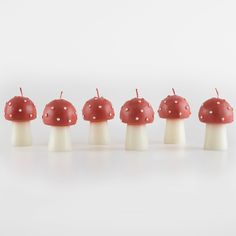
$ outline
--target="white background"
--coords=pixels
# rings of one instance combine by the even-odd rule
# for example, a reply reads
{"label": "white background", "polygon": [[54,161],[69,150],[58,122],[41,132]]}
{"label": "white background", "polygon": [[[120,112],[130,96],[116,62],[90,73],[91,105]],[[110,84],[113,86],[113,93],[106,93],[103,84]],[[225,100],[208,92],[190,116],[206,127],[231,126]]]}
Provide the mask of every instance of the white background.
{"label": "white background", "polygon": [[[215,95],[214,88],[218,88],[220,95],[228,100],[236,108],[235,80],[236,76],[236,1],[210,0],[182,0],[152,1],[124,0],[116,1],[106,0],[68,1],[44,0],[38,1],[22,0],[10,1],[0,0],[0,104],[1,108],[0,131],[0,236],[83,235],[136,235],[202,235],[223,235],[232,236],[236,234],[236,199],[235,124],[229,125],[229,152],[217,152],[203,151],[204,124],[198,121],[197,114],[199,107],[203,101]],[[156,111],[161,100],[170,93],[173,86],[177,93],[187,98],[192,107],[192,117],[186,121],[187,147],[183,149],[162,145],[165,121],[155,117],[155,122],[148,127],[150,139],[150,150],[146,152],[125,152],[123,148],[125,125],[119,121],[119,109],[126,100],[135,96],[135,88],[139,88],[140,94],[150,102]],[[47,141],[50,128],[43,125],[41,119],[42,109],[46,103],[59,96],[61,90],[64,90],[64,97],[74,103],[79,112],[78,124],[71,129],[75,149],[70,153],[47,153]],[[19,93],[19,86],[23,87],[24,93],[34,101],[38,109],[38,119],[32,123],[34,146],[27,148],[11,148],[9,141],[11,128],[11,124],[3,119],[3,109],[6,101]],[[96,87],[100,87],[100,93],[111,100],[116,111],[116,116],[109,126],[113,144],[105,149],[87,146],[88,123],[82,120],[81,109],[85,101],[94,96]]]}

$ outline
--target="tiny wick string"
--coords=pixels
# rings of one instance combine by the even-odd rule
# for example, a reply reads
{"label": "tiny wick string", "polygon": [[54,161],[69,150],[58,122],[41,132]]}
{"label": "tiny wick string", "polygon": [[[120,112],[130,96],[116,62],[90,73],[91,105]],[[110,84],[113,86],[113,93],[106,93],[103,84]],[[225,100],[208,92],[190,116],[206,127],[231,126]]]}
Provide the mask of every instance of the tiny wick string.
{"label": "tiny wick string", "polygon": [[98,88],[96,88],[97,97],[99,98],[100,97]]}
{"label": "tiny wick string", "polygon": [[215,89],[217,96],[218,99],[219,97],[219,93],[216,87]]}
{"label": "tiny wick string", "polygon": [[139,96],[138,89],[136,89],[136,95],[138,99]]}
{"label": "tiny wick string", "polygon": [[62,99],[63,91],[61,91],[60,95],[60,99]]}
{"label": "tiny wick string", "polygon": [[20,90],[21,95],[23,98],[23,92],[21,87],[19,88]]}
{"label": "tiny wick string", "polygon": [[175,90],[176,89],[172,88],[173,94],[176,95]]}

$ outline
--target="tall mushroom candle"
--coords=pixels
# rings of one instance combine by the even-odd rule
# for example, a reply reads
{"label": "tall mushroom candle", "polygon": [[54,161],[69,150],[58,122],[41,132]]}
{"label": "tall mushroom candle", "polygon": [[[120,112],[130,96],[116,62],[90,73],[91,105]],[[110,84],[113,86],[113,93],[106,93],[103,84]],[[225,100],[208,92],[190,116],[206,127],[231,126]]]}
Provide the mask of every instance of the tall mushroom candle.
{"label": "tall mushroom candle", "polygon": [[189,117],[191,113],[189,104],[188,103],[186,99],[182,97],[175,94],[175,90],[173,88],[173,95],[170,95],[161,101],[158,111],[160,118],[166,119],[166,126],[165,130],[164,143],[167,144],[173,144],[184,145],[186,141],[185,134],[184,120]]}
{"label": "tall mushroom candle", "polygon": [[219,98],[219,94],[216,88],[216,91],[217,97],[215,97],[205,101],[200,108],[198,116],[200,121],[206,124],[204,147],[204,148],[210,150],[226,150],[228,145],[227,138],[227,134],[226,125],[232,122],[233,122],[233,109],[229,103],[224,99]]}
{"label": "tall mushroom candle", "polygon": [[146,124],[152,123],[154,119],[154,113],[153,109],[149,103],[143,98],[139,97],[138,91],[136,88],[136,98],[134,98],[126,102],[121,108],[120,114],[120,118],[122,122],[127,124],[126,133],[125,144],[125,148],[128,150],[144,150],[148,149],[148,138],[146,128]]}
{"label": "tall mushroom candle", "polygon": [[59,99],[56,99],[47,104],[44,109],[42,118],[44,123],[45,124],[51,126],[51,131],[49,139],[48,147],[49,151],[70,151],[72,148],[70,135],[69,131],[69,127],[76,124],[77,120],[77,116],[75,107],[68,101],[64,99],[62,99],[62,91]]}
{"label": "tall mushroom candle", "polygon": [[21,96],[16,96],[11,99],[6,103],[5,108],[5,119],[11,121],[12,121],[13,125],[12,134],[12,145],[17,146],[28,146],[32,144],[32,138],[30,125],[30,121],[35,119],[37,115],[36,108],[34,104],[28,97],[24,97],[23,94],[21,87],[20,90]]}
{"label": "tall mushroom candle", "polygon": [[103,97],[100,97],[99,90],[97,89],[96,88],[97,96],[89,100],[85,103],[82,111],[84,120],[88,121],[90,122],[89,139],[89,143],[95,145],[104,145],[108,144],[110,139],[107,125],[107,121],[113,119],[115,114],[112,105],[110,101]]}

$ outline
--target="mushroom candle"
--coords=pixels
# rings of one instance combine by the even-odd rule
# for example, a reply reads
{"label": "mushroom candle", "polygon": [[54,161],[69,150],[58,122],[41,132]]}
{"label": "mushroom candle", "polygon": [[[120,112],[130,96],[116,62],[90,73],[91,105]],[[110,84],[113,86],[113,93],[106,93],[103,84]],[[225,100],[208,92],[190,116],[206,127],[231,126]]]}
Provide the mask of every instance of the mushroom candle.
{"label": "mushroom candle", "polygon": [[89,100],[85,103],[82,111],[84,120],[89,121],[90,123],[89,139],[89,143],[95,145],[105,145],[109,143],[109,134],[107,126],[107,121],[113,119],[115,114],[112,105],[110,101],[102,97],[100,97],[98,89],[96,89],[97,95],[97,96]]}
{"label": "mushroom candle", "polygon": [[50,151],[70,151],[71,149],[71,141],[69,131],[69,127],[76,124],[77,120],[77,116],[75,107],[68,101],[64,99],[62,99],[62,93],[64,92],[61,92],[60,99],[57,99],[52,101],[45,106],[42,117],[44,124],[48,125],[52,127],[50,136],[49,141],[48,147]]}
{"label": "mushroom candle", "polygon": [[13,122],[12,139],[12,144],[15,146],[28,146],[32,144],[32,141],[30,125],[30,121],[35,119],[37,115],[36,108],[34,104],[28,97],[24,97],[23,94],[21,87],[20,90],[21,96],[16,96],[11,99],[6,103],[5,108],[5,119],[6,119]]}
{"label": "mushroom candle", "polygon": [[138,90],[136,88],[136,93],[137,97],[130,100],[125,103],[122,107],[120,113],[120,118],[122,122],[127,124],[126,135],[125,144],[125,148],[128,150],[144,150],[148,149],[148,139],[146,131],[146,124],[152,123],[154,119],[154,113],[153,109],[149,103],[143,98],[139,98]]}
{"label": "mushroom candle", "polygon": [[214,150],[226,150],[227,148],[227,135],[226,124],[233,122],[233,109],[228,102],[224,99],[219,98],[219,94],[216,88],[217,97],[216,98],[212,98],[204,102],[199,111],[199,120],[204,123],[206,123],[205,139],[204,146],[205,149]]}
{"label": "mushroom candle", "polygon": [[184,120],[190,116],[191,114],[190,107],[188,103],[185,98],[182,97],[175,94],[175,90],[173,88],[172,90],[174,95],[170,96],[171,95],[167,96],[164,100],[162,100],[160,105],[158,111],[160,118],[166,119],[166,124],[164,142],[166,144],[175,144],[184,145],[186,141],[185,139],[185,135]]}

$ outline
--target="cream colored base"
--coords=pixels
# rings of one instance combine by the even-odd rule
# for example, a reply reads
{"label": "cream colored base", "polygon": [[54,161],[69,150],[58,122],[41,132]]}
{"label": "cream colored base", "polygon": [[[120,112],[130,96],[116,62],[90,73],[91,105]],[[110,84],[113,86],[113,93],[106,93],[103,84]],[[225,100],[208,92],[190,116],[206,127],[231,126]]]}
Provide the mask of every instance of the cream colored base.
{"label": "cream colored base", "polygon": [[109,144],[110,139],[109,136],[107,124],[107,122],[90,122],[89,139],[89,144],[96,145],[105,145]]}
{"label": "cream colored base", "polygon": [[167,119],[166,122],[165,134],[164,139],[164,143],[167,144],[172,144],[185,145],[186,141],[185,134],[184,120],[182,119]]}
{"label": "cream colored base", "polygon": [[51,127],[51,132],[50,134],[48,147],[49,151],[61,152],[66,151],[71,151],[72,147],[71,143],[71,139],[69,131],[69,127]]}
{"label": "cream colored base", "polygon": [[227,134],[226,125],[218,124],[206,124],[205,139],[204,148],[208,150],[226,150],[228,146],[227,141]]}
{"label": "cream colored base", "polygon": [[138,151],[147,150],[148,148],[148,139],[147,135],[146,126],[144,125],[127,125],[126,132],[125,149],[128,150],[140,150]]}
{"label": "cream colored base", "polygon": [[30,122],[28,121],[26,122],[13,122],[13,124],[11,140],[13,146],[28,146],[32,145],[32,137],[31,133]]}

